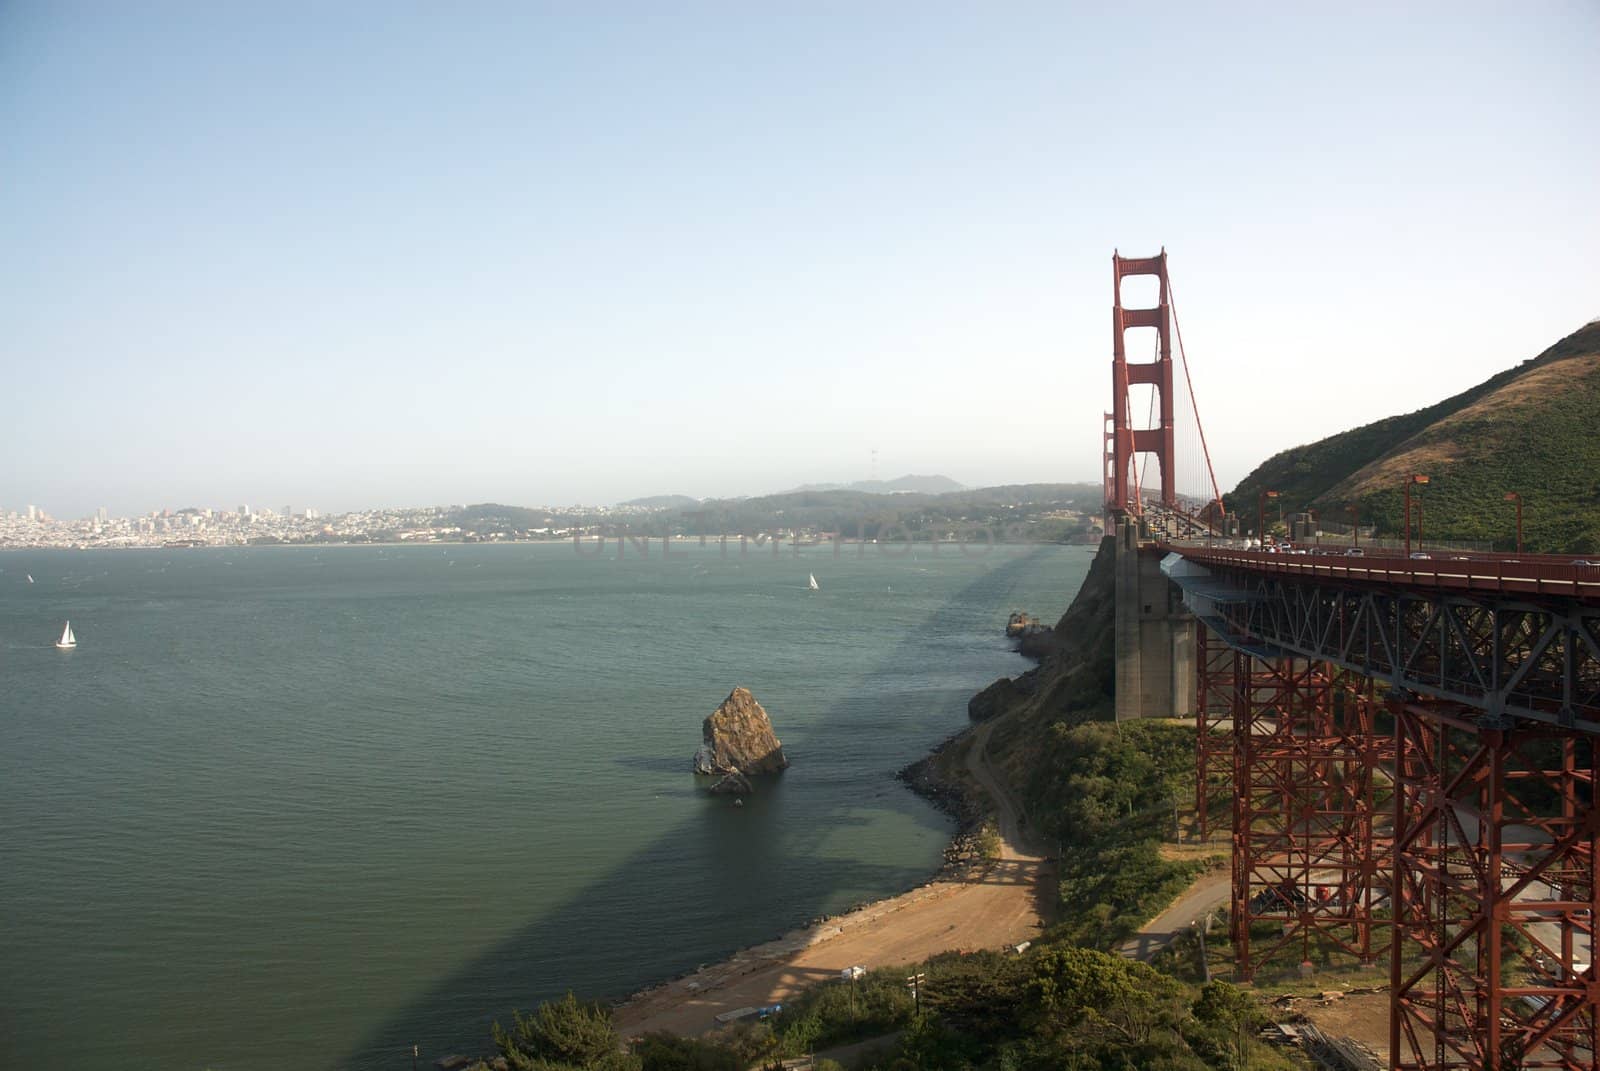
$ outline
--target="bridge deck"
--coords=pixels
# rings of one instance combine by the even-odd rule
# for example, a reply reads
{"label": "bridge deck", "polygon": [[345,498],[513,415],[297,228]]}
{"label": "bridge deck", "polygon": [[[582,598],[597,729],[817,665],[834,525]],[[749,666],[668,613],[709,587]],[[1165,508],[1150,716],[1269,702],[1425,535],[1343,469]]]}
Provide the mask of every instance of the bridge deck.
{"label": "bridge deck", "polygon": [[1341,553],[1286,553],[1244,549],[1202,542],[1177,541],[1161,544],[1162,548],[1199,563],[1288,576],[1327,578],[1331,580],[1431,591],[1481,592],[1486,595],[1513,595],[1557,597],[1600,606],[1600,564],[1575,564],[1586,559],[1546,556],[1453,555],[1421,559],[1398,556],[1346,556]]}

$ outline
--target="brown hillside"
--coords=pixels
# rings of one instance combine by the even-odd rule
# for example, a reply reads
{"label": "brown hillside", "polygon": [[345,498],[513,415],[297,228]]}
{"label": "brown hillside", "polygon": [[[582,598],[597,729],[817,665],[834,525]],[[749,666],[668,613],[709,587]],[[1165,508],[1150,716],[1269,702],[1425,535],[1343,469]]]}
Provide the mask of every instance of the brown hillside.
{"label": "brown hillside", "polygon": [[1286,513],[1311,508],[1328,522],[1344,522],[1354,508],[1364,526],[1375,526],[1381,535],[1396,538],[1404,531],[1404,481],[1409,474],[1426,474],[1431,482],[1416,489],[1428,539],[1474,541],[1509,550],[1516,545],[1515,510],[1505,496],[1514,492],[1522,497],[1526,549],[1537,552],[1590,554],[1600,552],[1600,320],[1587,325],[1538,354],[1461,393],[1414,412],[1398,415],[1281,452],[1261,464],[1226,498],[1229,508],[1243,516],[1253,512],[1262,490],[1275,489]]}
{"label": "brown hillside", "polygon": [[[1533,367],[1508,383],[1417,434],[1392,453],[1360,469],[1315,500],[1318,507],[1356,499],[1399,485],[1408,473],[1434,473],[1458,464],[1487,459],[1518,448],[1517,429],[1540,419],[1550,400],[1575,392],[1592,393],[1600,389],[1600,350]],[[1485,435],[1487,430],[1501,430],[1504,435]]]}

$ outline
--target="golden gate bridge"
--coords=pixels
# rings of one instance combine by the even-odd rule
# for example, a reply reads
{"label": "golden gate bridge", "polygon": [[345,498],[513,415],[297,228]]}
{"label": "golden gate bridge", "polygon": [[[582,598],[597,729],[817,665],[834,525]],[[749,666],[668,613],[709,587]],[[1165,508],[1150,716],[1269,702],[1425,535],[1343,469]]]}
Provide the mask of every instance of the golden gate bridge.
{"label": "golden gate bridge", "polygon": [[[1600,748],[1600,567],[1558,556],[1476,554],[1424,559],[1374,548],[1364,555],[1282,554],[1219,536],[1222,504],[1200,424],[1163,252],[1147,259],[1114,256],[1112,411],[1106,414],[1104,471],[1108,526],[1176,585],[1190,638],[1169,645],[1172,661],[1188,660],[1178,709],[1193,712],[1197,733],[1197,815],[1204,831],[1215,785],[1228,785],[1231,844],[1230,934],[1238,979],[1248,983],[1267,965],[1387,967],[1390,1009],[1390,1067],[1399,1071],[1450,1069],[1595,1069],[1600,1048],[1600,982],[1593,960],[1600,891]],[[1154,277],[1153,306],[1124,308],[1124,280]],[[1151,360],[1130,360],[1127,335],[1136,328],[1154,330]]]}

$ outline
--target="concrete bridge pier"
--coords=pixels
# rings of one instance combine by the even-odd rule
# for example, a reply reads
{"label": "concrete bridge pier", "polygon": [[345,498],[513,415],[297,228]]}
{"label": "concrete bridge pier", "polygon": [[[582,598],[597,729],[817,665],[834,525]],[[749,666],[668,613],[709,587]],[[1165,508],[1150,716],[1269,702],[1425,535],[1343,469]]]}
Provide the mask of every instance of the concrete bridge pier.
{"label": "concrete bridge pier", "polygon": [[1180,589],[1160,571],[1162,555],[1153,542],[1140,540],[1140,520],[1124,514],[1116,518],[1114,553],[1115,629],[1115,713],[1118,721],[1144,717],[1193,717],[1196,693],[1195,644],[1195,619],[1183,604]]}

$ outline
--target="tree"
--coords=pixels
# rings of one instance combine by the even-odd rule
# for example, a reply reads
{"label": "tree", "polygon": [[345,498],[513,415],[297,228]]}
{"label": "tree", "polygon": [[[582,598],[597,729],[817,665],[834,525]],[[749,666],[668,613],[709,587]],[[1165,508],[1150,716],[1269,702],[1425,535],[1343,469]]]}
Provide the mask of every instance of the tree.
{"label": "tree", "polygon": [[1258,1003],[1247,993],[1224,981],[1213,981],[1205,984],[1193,1006],[1194,1023],[1189,1030],[1191,1045],[1214,1065],[1241,1069],[1246,1066],[1250,1039],[1267,1020]]}
{"label": "tree", "polygon": [[641,1059],[642,1071],[741,1071],[746,1066],[732,1050],[699,1039],[683,1038],[664,1033],[651,1033],[644,1036],[635,1044],[634,1053]]}
{"label": "tree", "polygon": [[1050,1032],[1077,1036],[1092,1044],[1144,1046],[1158,1028],[1174,1027],[1182,1019],[1185,1009],[1180,984],[1145,964],[1127,961],[1117,956],[1083,947],[1054,947],[1037,956],[1027,988],[1042,1026]]}
{"label": "tree", "polygon": [[514,1011],[513,1029],[508,1032],[495,1022],[492,1028],[493,1041],[515,1071],[637,1071],[640,1061],[623,1053],[620,1039],[611,1023],[608,1010],[598,1005],[579,1002],[570,991],[562,1000],[542,1003],[534,1014],[526,1016]]}

